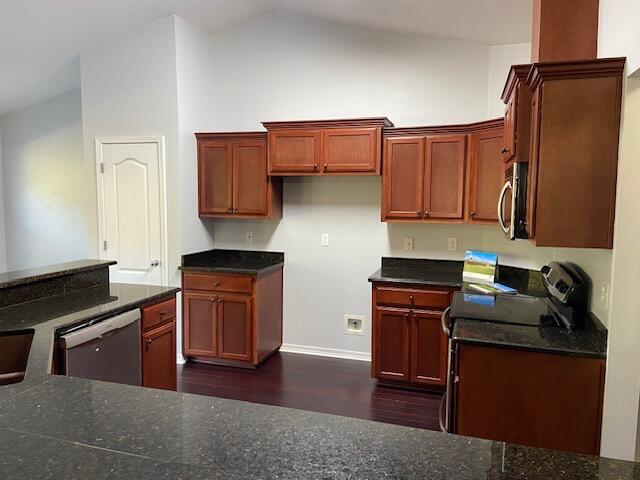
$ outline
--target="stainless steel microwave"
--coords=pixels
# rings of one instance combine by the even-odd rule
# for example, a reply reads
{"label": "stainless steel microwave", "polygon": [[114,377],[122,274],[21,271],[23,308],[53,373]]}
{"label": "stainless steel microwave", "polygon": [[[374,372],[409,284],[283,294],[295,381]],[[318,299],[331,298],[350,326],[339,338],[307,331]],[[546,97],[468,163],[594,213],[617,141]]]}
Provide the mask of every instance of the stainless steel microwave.
{"label": "stainless steel microwave", "polygon": [[526,230],[526,218],[528,163],[524,162],[515,162],[505,170],[505,183],[502,188],[498,200],[498,221],[501,228],[510,240],[514,240],[517,238],[528,238]]}

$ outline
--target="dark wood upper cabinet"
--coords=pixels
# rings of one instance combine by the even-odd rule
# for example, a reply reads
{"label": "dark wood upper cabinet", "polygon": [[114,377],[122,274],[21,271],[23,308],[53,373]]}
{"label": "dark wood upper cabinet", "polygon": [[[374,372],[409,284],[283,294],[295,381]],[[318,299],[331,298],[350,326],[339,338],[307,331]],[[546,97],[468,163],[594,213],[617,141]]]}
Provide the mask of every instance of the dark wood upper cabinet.
{"label": "dark wood upper cabinet", "polygon": [[376,360],[375,375],[378,378],[396,381],[410,381],[410,375],[410,309],[405,309],[382,307],[375,307],[374,328],[377,333],[374,348]]}
{"label": "dark wood upper cabinet", "polygon": [[424,200],[423,214],[424,218],[443,219],[463,219],[463,211],[465,158],[466,135],[439,135],[426,137],[426,154]]}
{"label": "dark wood upper cabinet", "polygon": [[198,169],[199,213],[201,217],[226,217],[267,218],[272,219],[281,217],[281,179],[267,177],[266,132],[244,132],[242,133],[197,133],[198,145]]}
{"label": "dark wood upper cabinet", "polygon": [[142,386],[171,390],[176,390],[177,377],[176,356],[176,302],[175,298],[141,308],[142,310],[141,334],[142,349]]}
{"label": "dark wood upper cabinet", "polygon": [[380,175],[381,153],[381,136],[383,127],[394,126],[386,117],[372,118],[337,120],[262,122],[268,132],[268,169],[270,175],[279,176],[328,175]]}
{"label": "dark wood upper cabinet", "polygon": [[318,172],[321,160],[321,131],[312,129],[302,129],[298,130],[273,130],[268,132],[269,156],[269,174],[273,175],[284,174],[306,174]]}
{"label": "dark wood upper cabinet", "polygon": [[397,138],[386,138],[385,143],[385,156],[383,168],[382,219],[421,219],[423,206],[425,142],[425,137],[401,137]]}
{"label": "dark wood upper cabinet", "polygon": [[503,162],[529,162],[529,145],[531,116],[530,109],[532,92],[526,80],[532,65],[524,64],[511,66],[502,94],[502,99],[505,104],[504,129],[504,138],[502,148]]}
{"label": "dark wood upper cabinet", "polygon": [[200,215],[211,215],[231,213],[233,204],[232,199],[232,152],[230,143],[225,141],[203,140],[198,143],[199,211]]}
{"label": "dark wood upper cabinet", "polygon": [[469,137],[469,143],[467,181],[468,189],[468,214],[467,219],[469,223],[495,224],[497,220],[497,210],[496,205],[498,196],[503,184],[504,172],[504,164],[502,160],[503,130],[500,122],[488,123],[489,129],[472,133]]}
{"label": "dark wood upper cabinet", "polygon": [[624,58],[583,61],[533,64],[527,82],[532,92],[530,165],[529,170],[528,231],[537,246],[590,248],[612,248],[615,206],[618,150]]}

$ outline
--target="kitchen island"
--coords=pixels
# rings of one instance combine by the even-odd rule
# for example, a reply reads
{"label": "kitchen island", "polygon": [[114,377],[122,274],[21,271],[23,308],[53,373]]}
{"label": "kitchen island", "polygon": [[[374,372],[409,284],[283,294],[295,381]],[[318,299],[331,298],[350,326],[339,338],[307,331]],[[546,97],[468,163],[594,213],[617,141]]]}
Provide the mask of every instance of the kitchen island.
{"label": "kitchen island", "polygon": [[227,479],[270,478],[383,478],[579,480],[640,479],[640,464],[570,454],[350,418],[236,401],[50,374],[55,329],[79,322],[96,321],[124,310],[175,295],[176,288],[117,284],[110,284],[106,290],[100,285],[0,309],[0,333],[33,329],[34,335],[25,378],[22,382],[0,387],[0,478],[223,478]]}

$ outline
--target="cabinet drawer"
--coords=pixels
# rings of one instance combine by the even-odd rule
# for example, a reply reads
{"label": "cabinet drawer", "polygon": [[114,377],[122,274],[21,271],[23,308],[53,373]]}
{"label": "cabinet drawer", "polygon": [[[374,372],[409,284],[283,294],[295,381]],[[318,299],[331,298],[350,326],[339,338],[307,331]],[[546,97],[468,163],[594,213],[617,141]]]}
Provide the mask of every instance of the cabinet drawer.
{"label": "cabinet drawer", "polygon": [[388,287],[376,287],[376,298],[377,304],[393,306],[418,307],[424,309],[430,309],[443,310],[450,305],[451,290],[429,290]]}
{"label": "cabinet drawer", "polygon": [[147,330],[163,323],[176,317],[176,303],[175,299],[172,299],[143,308],[142,313],[142,329]]}
{"label": "cabinet drawer", "polygon": [[252,293],[252,278],[244,276],[212,274],[185,274],[183,280],[183,289],[188,290],[215,291],[225,292]]}

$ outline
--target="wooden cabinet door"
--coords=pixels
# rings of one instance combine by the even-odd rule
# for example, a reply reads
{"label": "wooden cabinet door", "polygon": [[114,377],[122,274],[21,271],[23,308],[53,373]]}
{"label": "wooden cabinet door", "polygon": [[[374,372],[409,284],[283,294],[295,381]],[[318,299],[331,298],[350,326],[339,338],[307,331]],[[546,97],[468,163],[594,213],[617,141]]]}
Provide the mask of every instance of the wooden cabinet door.
{"label": "wooden cabinet door", "polygon": [[217,357],[217,337],[215,311],[215,295],[211,294],[189,293],[184,291],[183,296],[183,336],[184,351],[186,355],[198,356]]}
{"label": "wooden cabinet door", "polygon": [[468,207],[469,211],[469,222],[475,222],[492,223],[497,221],[497,206],[498,196],[504,182],[504,165],[501,152],[503,137],[503,129],[472,134],[469,159],[469,173],[468,177],[469,189]]}
{"label": "wooden cabinet door", "polygon": [[504,130],[501,149],[502,161],[507,162],[514,157],[516,150],[516,130],[517,108],[517,100],[519,87],[515,87],[505,107],[504,126]]}
{"label": "wooden cabinet door", "polygon": [[376,307],[374,322],[374,342],[375,374],[376,378],[400,381],[408,381],[410,377],[410,310],[387,307]]}
{"label": "wooden cabinet door", "polygon": [[232,151],[230,143],[225,141],[200,141],[198,147],[198,167],[199,215],[231,213],[233,208],[232,199]]}
{"label": "wooden cabinet door", "polygon": [[422,219],[423,205],[425,137],[400,137],[398,138],[386,138],[384,148],[384,159],[382,189],[382,219]]}
{"label": "wooden cabinet door", "polygon": [[320,162],[321,150],[321,130],[301,130],[273,130],[268,132],[269,158],[269,172],[273,174],[294,174],[313,173],[318,171]]}
{"label": "wooden cabinet door", "polygon": [[219,296],[217,307],[218,339],[218,354],[219,358],[244,361],[251,361],[252,343],[252,302],[251,297],[224,294]]}
{"label": "wooden cabinet door", "polygon": [[536,234],[537,193],[539,158],[539,144],[540,124],[541,120],[540,115],[540,106],[541,94],[540,89],[533,93],[531,100],[530,150],[530,157],[528,173],[527,194],[526,223],[526,232],[530,240],[534,239]]}
{"label": "wooden cabinet door", "polygon": [[176,380],[177,376],[176,365],[176,327],[175,320],[153,330],[147,332],[142,335],[142,344],[143,386],[171,390],[176,390]]}
{"label": "wooden cabinet door", "polygon": [[267,171],[266,144],[262,139],[233,142],[233,214],[268,215],[268,184]]}
{"label": "wooden cabinet door", "polygon": [[441,386],[446,384],[447,355],[448,341],[441,328],[441,312],[413,310],[411,316],[411,382]]}
{"label": "wooden cabinet door", "polygon": [[322,132],[323,163],[322,167],[324,172],[348,173],[375,172],[379,169],[380,157],[378,138],[381,131],[377,128],[346,128],[344,129],[327,129]]}
{"label": "wooden cabinet door", "polygon": [[425,218],[444,219],[463,219],[464,178],[466,135],[439,135],[426,138],[426,157],[424,183],[424,205],[423,209]]}

